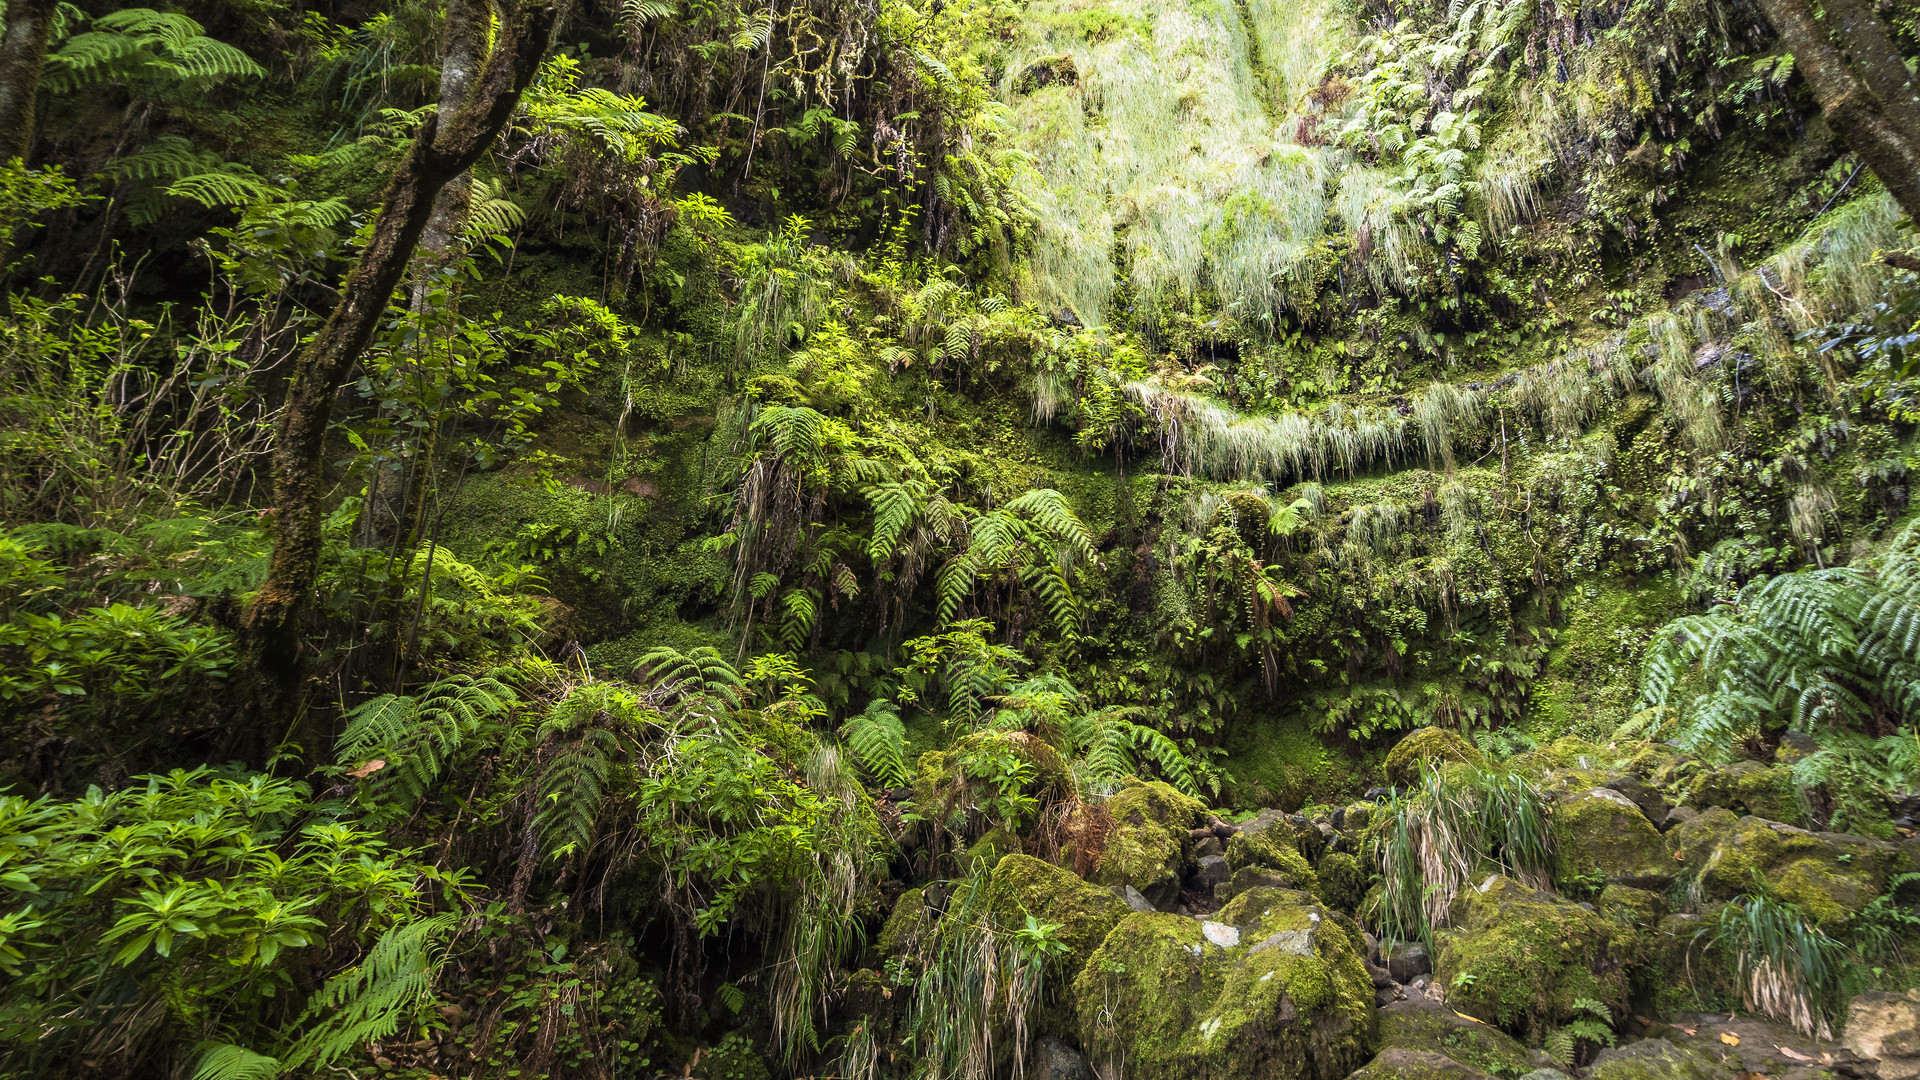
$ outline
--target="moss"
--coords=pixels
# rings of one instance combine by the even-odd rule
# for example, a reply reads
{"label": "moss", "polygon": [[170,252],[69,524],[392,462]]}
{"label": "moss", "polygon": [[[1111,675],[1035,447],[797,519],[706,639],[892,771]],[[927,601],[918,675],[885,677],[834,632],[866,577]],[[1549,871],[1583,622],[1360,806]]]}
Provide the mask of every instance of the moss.
{"label": "moss", "polygon": [[1017,821],[993,820],[981,809],[1000,801],[1001,764],[1010,760],[1026,767],[1027,775],[1018,792],[1043,804],[1063,800],[1075,790],[1071,767],[1053,746],[1027,732],[975,732],[957,739],[948,749],[923,753],[916,761],[912,787],[916,811],[963,842],[974,842],[995,830],[1019,825]]}
{"label": "moss", "polygon": [[1111,931],[1132,909],[1110,891],[1096,886],[1067,870],[1022,854],[1009,854],[999,861],[990,874],[988,904],[1005,925],[1023,926],[1027,914],[1058,926],[1057,937],[1067,946],[1062,965],[1070,981]]}
{"label": "moss", "polygon": [[1686,793],[1684,804],[1702,809],[1720,807],[1769,820],[1804,827],[1808,822],[1792,778],[1791,768],[1785,765],[1768,765],[1755,761],[1742,761],[1704,772],[1694,777]]}
{"label": "moss", "polygon": [[[1554,736],[1571,734],[1595,738],[1608,738],[1617,726],[1629,718],[1639,694],[1638,664],[1651,630],[1683,610],[1680,597],[1670,586],[1620,582],[1585,582],[1567,590],[1563,611],[1564,620],[1532,698],[1532,722],[1541,733]],[[1631,424],[1638,410],[1652,404],[1649,398],[1623,408],[1619,420]]]}
{"label": "moss", "polygon": [[1668,913],[1669,905],[1663,894],[1651,890],[1621,885],[1609,885],[1595,901],[1596,910],[1603,917],[1622,927],[1653,927]]}
{"label": "moss", "polygon": [[[1267,811],[1243,826],[1227,843],[1226,854],[1229,867],[1237,872],[1249,868],[1262,868],[1279,873],[1295,888],[1311,891],[1318,889],[1318,876],[1300,849],[1303,834],[1276,811]],[[1317,834],[1311,840],[1318,842]]]}
{"label": "moss", "polygon": [[1464,1018],[1450,1008],[1425,998],[1395,1002],[1380,1011],[1380,1036],[1383,1047],[1443,1054],[1460,1063],[1485,1072],[1516,1075],[1532,1069],[1531,1058],[1522,1044],[1496,1027]]}
{"label": "moss", "polygon": [[1293,809],[1310,803],[1340,801],[1356,797],[1370,784],[1361,777],[1360,763],[1329,747],[1313,732],[1307,716],[1291,716],[1284,718],[1259,718],[1232,724],[1225,733],[1228,777],[1227,799],[1236,810],[1278,807]]}
{"label": "moss", "polygon": [[1368,1058],[1374,1039],[1374,993],[1352,937],[1321,906],[1285,902],[1296,894],[1256,889],[1216,915],[1219,927],[1235,926],[1238,944],[1218,945],[1198,921],[1159,913],[1132,914],[1114,929],[1076,982],[1080,1038],[1096,1068],[1109,1075],[1123,1061],[1126,1075],[1141,1080],[1234,1079],[1293,1080],[1346,1075]]}
{"label": "moss", "polygon": [[1724,808],[1714,808],[1675,828],[1665,837],[1693,875],[1698,895],[1709,900],[1727,900],[1763,887],[1780,900],[1797,905],[1817,923],[1830,929],[1841,925],[1882,893],[1901,856],[1899,848],[1892,843],[1833,833],[1814,833],[1751,816],[1739,817]]}
{"label": "moss", "polygon": [[1408,785],[1418,783],[1423,765],[1447,762],[1461,762],[1481,767],[1487,764],[1485,755],[1455,732],[1445,728],[1427,727],[1412,732],[1395,745],[1388,755],[1383,766],[1387,778],[1395,784]]}
{"label": "moss", "polygon": [[1490,1080],[1490,1074],[1462,1063],[1444,1054],[1432,1051],[1389,1046],[1367,1065],[1351,1074],[1347,1080]]}
{"label": "moss", "polygon": [[1157,907],[1170,907],[1178,895],[1181,878],[1191,847],[1190,831],[1205,812],[1204,805],[1161,781],[1145,783],[1133,782],[1109,799],[1105,807],[1114,823],[1093,879],[1099,885],[1132,885]]}
{"label": "moss", "polygon": [[1664,1039],[1649,1039],[1606,1050],[1598,1055],[1585,1074],[1588,1080],[1717,1080],[1728,1075],[1711,1053],[1680,1046]]}
{"label": "moss", "polygon": [[927,907],[923,889],[915,888],[902,893],[897,899],[876,940],[876,947],[881,956],[889,959],[910,954],[916,950],[932,922]]}
{"label": "moss", "polygon": [[1619,930],[1600,916],[1566,900],[1496,875],[1456,897],[1449,917],[1455,928],[1436,933],[1436,980],[1447,988],[1448,1002],[1456,1009],[1535,1041],[1573,1017],[1574,1000],[1588,997],[1618,1008],[1626,1004],[1628,986],[1624,968],[1631,957],[1615,947]]}
{"label": "moss", "polygon": [[1023,848],[1019,837],[999,826],[995,826],[965,852],[962,861],[963,867],[971,868],[977,863],[987,867],[995,866],[1004,856],[1021,852]]}
{"label": "moss", "polygon": [[1353,855],[1343,852],[1329,852],[1323,856],[1315,871],[1318,879],[1318,894],[1329,907],[1350,913],[1356,911],[1368,885],[1368,876]]}
{"label": "moss", "polygon": [[1597,788],[1561,799],[1552,816],[1555,881],[1563,892],[1572,892],[1596,882],[1601,886],[1623,885],[1662,890],[1674,881],[1678,869],[1658,831],[1634,803],[1611,789]]}

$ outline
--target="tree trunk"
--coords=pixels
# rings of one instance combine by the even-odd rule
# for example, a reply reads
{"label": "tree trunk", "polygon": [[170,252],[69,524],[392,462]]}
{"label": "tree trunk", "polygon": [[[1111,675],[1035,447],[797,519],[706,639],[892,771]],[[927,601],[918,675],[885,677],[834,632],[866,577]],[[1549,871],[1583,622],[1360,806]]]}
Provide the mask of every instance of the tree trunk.
{"label": "tree trunk", "polygon": [[0,164],[17,158],[24,159],[30,153],[34,131],[37,96],[50,41],[56,4],[55,0],[7,0],[4,33],[0,38]]}
{"label": "tree trunk", "polygon": [[[445,39],[440,72],[438,113],[450,116],[466,98],[485,54],[490,13],[484,0],[450,0],[444,29]],[[437,195],[420,242],[420,270],[411,303],[416,312],[424,307],[432,286],[432,271],[442,269],[457,249],[466,224],[470,202],[471,176],[464,172],[447,183]]]}
{"label": "tree trunk", "polygon": [[1825,22],[1815,17],[1808,0],[1759,0],[1762,10],[1780,36],[1819,103],[1829,124],[1880,180],[1910,217],[1920,222],[1920,87],[1909,73],[1884,24],[1862,0],[1825,0]]}
{"label": "tree trunk", "polygon": [[535,76],[549,43],[558,12],[548,0],[524,0],[502,23],[494,49],[456,110],[441,112],[422,126],[389,183],[368,245],[342,287],[336,308],[297,360],[288,385],[281,425],[272,459],[274,540],[269,574],[244,616],[243,631],[254,684],[257,734],[268,738],[295,715],[303,668],[299,620],[319,571],[325,445],[334,399],[374,333],[421,240],[442,189],[486,153],[517,108],[522,92]]}

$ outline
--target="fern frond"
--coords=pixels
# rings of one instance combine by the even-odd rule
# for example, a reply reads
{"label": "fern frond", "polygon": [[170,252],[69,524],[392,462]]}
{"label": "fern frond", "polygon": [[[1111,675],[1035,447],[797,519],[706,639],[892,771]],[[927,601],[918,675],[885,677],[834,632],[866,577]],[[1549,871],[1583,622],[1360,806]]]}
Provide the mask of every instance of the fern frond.
{"label": "fern frond", "polygon": [[328,1065],[371,1040],[385,1038],[397,1031],[407,1010],[423,1002],[431,992],[433,981],[445,959],[436,948],[457,922],[454,914],[443,914],[398,924],[384,932],[359,966],[331,979],[311,998],[302,1020],[319,1022],[296,1042],[282,1060],[285,1070]]}
{"label": "fern frond", "polygon": [[886,787],[904,786],[910,778],[905,759],[905,728],[896,707],[884,698],[871,701],[864,712],[850,718],[841,728],[842,737],[862,766]]}
{"label": "fern frond", "polygon": [[282,1061],[236,1045],[224,1043],[202,1044],[191,1080],[271,1080],[281,1074]]}

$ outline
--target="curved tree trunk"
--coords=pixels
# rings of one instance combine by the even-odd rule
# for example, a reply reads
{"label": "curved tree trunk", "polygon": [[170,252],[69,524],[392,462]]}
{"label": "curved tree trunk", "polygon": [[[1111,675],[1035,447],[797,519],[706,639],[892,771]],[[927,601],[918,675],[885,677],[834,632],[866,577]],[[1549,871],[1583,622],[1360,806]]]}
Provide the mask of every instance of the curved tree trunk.
{"label": "curved tree trunk", "polygon": [[25,159],[30,152],[34,131],[37,94],[44,68],[57,4],[54,0],[7,0],[4,33],[0,38],[0,164],[17,158]]}
{"label": "curved tree trunk", "polygon": [[[325,445],[334,399],[370,340],[425,233],[442,189],[480,160],[509,121],[545,55],[558,14],[549,0],[525,0],[502,20],[496,43],[456,110],[442,112],[422,126],[388,185],[370,242],[343,285],[337,307],[298,358],[292,371],[272,462],[274,540],[269,575],[245,614],[242,628],[254,687],[253,737],[270,740],[296,716],[303,670],[300,618],[319,570]],[[485,26],[484,7],[476,17]]]}
{"label": "curved tree trunk", "polygon": [[1920,84],[1912,77],[1883,23],[1863,0],[1824,0],[1824,20],[1815,17],[1809,0],[1758,0],[1763,11],[1780,36],[1819,103],[1828,123],[1880,180],[1910,217],[1920,222]]}

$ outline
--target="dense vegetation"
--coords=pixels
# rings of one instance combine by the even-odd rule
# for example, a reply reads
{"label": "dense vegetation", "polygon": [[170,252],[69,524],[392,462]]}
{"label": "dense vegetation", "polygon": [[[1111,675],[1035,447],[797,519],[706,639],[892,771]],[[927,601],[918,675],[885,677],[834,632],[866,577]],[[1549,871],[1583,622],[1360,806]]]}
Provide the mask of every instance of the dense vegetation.
{"label": "dense vegetation", "polygon": [[[0,1076],[993,1077],[1089,1061],[1103,1078],[1394,1075],[1388,1002],[1416,945],[1489,1074],[1578,1066],[1688,1010],[1738,1009],[1832,1040],[1853,998],[1920,983],[1907,958],[1920,924],[1920,538],[1911,513],[1920,355],[1920,121],[1906,59],[1920,52],[1912,6],[1724,0],[1024,0],[626,0],[607,2],[196,0],[162,10],[10,0],[0,58],[0,714]],[[1261,941],[1185,984],[1161,973]]]}

